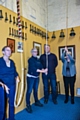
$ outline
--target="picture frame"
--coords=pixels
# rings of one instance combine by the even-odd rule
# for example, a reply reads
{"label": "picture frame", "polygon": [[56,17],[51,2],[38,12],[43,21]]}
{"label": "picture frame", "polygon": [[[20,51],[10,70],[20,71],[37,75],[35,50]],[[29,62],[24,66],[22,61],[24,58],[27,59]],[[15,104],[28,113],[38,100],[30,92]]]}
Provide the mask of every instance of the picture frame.
{"label": "picture frame", "polygon": [[23,42],[17,42],[17,52],[23,52]]}
{"label": "picture frame", "polygon": [[[69,51],[70,51],[73,58],[74,59],[76,59],[75,54],[75,45],[69,45],[67,46],[68,50]],[[58,48],[59,54],[59,60],[61,60],[61,57],[64,50],[65,46],[61,46]]]}
{"label": "picture frame", "polygon": [[7,47],[8,45],[11,49],[11,52],[14,53],[15,51],[15,40],[10,38],[7,38]]}
{"label": "picture frame", "polygon": [[35,42],[33,42],[33,48],[36,48],[38,52],[37,55],[38,59],[39,58],[42,52],[41,43]]}

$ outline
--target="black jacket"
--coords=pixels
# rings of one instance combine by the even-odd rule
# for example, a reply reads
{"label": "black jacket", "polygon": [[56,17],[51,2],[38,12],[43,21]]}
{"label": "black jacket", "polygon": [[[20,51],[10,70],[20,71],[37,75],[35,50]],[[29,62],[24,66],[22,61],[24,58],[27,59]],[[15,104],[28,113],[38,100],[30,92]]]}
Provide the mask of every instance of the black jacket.
{"label": "black jacket", "polygon": [[42,69],[42,65],[40,61],[37,57],[33,57],[33,55],[30,59],[29,57],[28,64],[28,74],[35,76],[39,76],[40,73],[36,71],[38,70],[36,69]]}
{"label": "black jacket", "polygon": [[57,67],[58,63],[56,55],[52,53],[50,53],[47,58],[49,59],[46,59],[46,54],[41,55],[40,60],[42,65],[44,69],[47,67],[46,64],[46,60],[48,60],[48,74],[52,74],[55,73],[55,68]]}

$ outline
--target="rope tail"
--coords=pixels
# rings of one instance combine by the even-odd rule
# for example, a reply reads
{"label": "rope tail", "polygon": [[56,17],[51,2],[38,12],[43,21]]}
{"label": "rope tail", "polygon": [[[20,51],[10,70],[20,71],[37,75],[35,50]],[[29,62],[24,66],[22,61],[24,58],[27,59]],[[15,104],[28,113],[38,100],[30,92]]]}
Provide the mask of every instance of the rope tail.
{"label": "rope tail", "polygon": [[[16,83],[16,88],[15,97],[14,106],[17,107],[19,106],[21,102],[23,97],[24,85],[24,70],[23,65],[24,67],[23,63],[24,65],[23,57],[23,53],[21,51],[21,87],[20,91],[21,89],[19,99],[17,105],[16,103],[17,99],[16,101],[17,97],[18,91],[19,86],[17,82]],[[20,39],[21,43],[22,41],[22,28],[20,16],[20,0],[16,0],[17,8],[17,12],[18,26],[18,32]]]}

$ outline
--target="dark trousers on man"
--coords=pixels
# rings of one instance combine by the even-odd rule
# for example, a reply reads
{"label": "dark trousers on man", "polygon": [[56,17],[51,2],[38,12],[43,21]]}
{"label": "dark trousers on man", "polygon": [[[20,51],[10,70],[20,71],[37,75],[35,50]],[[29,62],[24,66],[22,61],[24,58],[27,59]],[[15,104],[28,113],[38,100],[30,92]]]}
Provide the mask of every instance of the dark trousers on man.
{"label": "dark trousers on man", "polygon": [[69,100],[68,99],[69,95],[69,88],[70,86],[71,99],[75,100],[74,99],[74,86],[76,78],[76,76],[71,77],[67,77],[63,76],[64,83],[65,93],[65,99]]}
{"label": "dark trousers on man", "polygon": [[27,87],[26,100],[26,104],[29,105],[30,105],[30,98],[32,90],[33,88],[33,91],[35,102],[39,101],[38,100],[38,88],[39,82],[39,78],[27,77]]}
{"label": "dark trousers on man", "polygon": [[50,81],[51,88],[52,96],[52,100],[56,100],[57,98],[56,84],[56,75],[54,74],[49,74],[47,75],[43,74],[42,76],[44,88],[44,99],[47,99],[48,101],[49,95],[49,79]]}

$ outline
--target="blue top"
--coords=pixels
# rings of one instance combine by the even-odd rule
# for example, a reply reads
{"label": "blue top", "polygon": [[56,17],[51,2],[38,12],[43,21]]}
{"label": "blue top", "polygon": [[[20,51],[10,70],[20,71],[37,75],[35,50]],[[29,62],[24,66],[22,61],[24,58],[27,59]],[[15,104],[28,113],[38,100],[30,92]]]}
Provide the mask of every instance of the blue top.
{"label": "blue top", "polygon": [[28,63],[28,74],[35,76],[39,76],[40,73],[36,71],[38,70],[36,69],[42,69],[42,64],[41,64],[39,59],[36,57],[31,56],[33,57],[29,58]]}
{"label": "blue top", "polygon": [[[70,54],[67,54],[68,57],[70,61],[69,64],[70,73],[71,77],[75,76],[76,74],[76,70],[75,61]],[[65,76],[67,76],[66,70],[67,64],[67,59],[65,59],[65,52],[63,52],[61,59],[63,63],[62,71],[62,75]]]}
{"label": "blue top", "polygon": [[[51,74],[55,73],[55,68],[57,67],[58,63],[56,55],[52,53],[48,54],[48,74]],[[46,64],[46,54],[42,54],[44,55],[41,55],[40,59],[43,67],[45,69],[47,67]]]}
{"label": "blue top", "polygon": [[8,86],[14,85],[16,80],[15,81],[15,77],[19,76],[18,75],[18,73],[16,71],[15,65],[13,61],[10,59],[10,67],[7,67],[5,60],[4,61],[3,57],[0,57],[0,80],[5,84]]}

